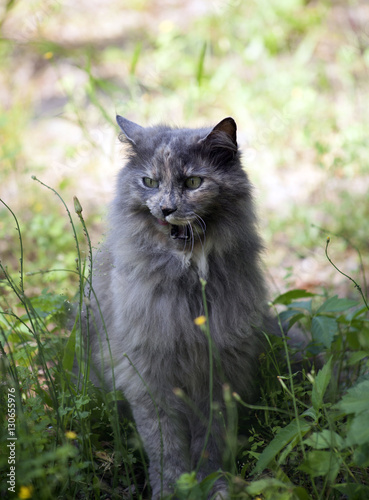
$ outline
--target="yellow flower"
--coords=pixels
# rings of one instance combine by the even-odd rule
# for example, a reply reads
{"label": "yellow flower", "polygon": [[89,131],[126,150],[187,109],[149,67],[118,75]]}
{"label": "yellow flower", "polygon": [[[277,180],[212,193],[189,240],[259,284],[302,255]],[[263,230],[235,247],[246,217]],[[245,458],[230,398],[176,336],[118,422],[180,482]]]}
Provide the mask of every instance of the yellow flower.
{"label": "yellow flower", "polygon": [[194,319],[194,323],[198,326],[204,325],[206,322],[206,317],[202,315],[203,316],[200,316]]}
{"label": "yellow flower", "polygon": [[53,52],[49,51],[50,52],[46,52],[43,57],[45,58],[43,59],[51,59],[53,56]]}
{"label": "yellow flower", "polygon": [[65,434],[65,435],[67,438],[73,440],[71,439],[75,439],[77,438],[77,434],[73,431],[67,431]]}
{"label": "yellow flower", "polygon": [[18,494],[18,498],[23,499],[28,499],[32,497],[33,490],[33,486],[21,486]]}

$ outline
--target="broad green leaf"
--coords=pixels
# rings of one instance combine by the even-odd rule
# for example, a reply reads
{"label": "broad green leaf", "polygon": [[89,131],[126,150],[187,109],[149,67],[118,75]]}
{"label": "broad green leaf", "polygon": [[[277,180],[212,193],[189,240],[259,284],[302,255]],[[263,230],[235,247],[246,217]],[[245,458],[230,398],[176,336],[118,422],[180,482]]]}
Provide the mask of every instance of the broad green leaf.
{"label": "broad green leaf", "polygon": [[303,418],[304,417],[306,416],[312,418],[315,422],[318,419],[319,415],[312,406],[302,413]]}
{"label": "broad green leaf", "polygon": [[297,289],[293,290],[291,290],[277,297],[273,302],[273,304],[279,304],[286,305],[290,304],[294,300],[306,298],[315,296],[315,294],[310,293],[305,290]]}
{"label": "broad green leaf", "polygon": [[307,473],[313,477],[322,476],[326,476],[329,482],[333,483],[336,478],[339,471],[342,460],[340,456],[331,451],[321,451],[313,450],[308,453],[305,460],[299,468],[301,470]]}
{"label": "broad green leaf", "polygon": [[[202,494],[201,497],[206,498],[208,497],[209,493],[217,480],[224,475],[220,472],[217,472],[217,471],[210,474],[202,480],[200,484],[199,483],[200,490]],[[198,495],[196,496],[191,496],[191,499],[196,500],[200,497]]]}
{"label": "broad green leaf", "polygon": [[254,481],[248,486],[247,486],[246,490],[249,495],[254,496],[262,494],[266,489],[272,487],[276,489],[285,487],[286,485],[285,483],[279,480],[272,478],[264,478],[266,479],[262,479],[255,481]]}
{"label": "broad green leaf", "polygon": [[311,424],[302,419],[297,420],[293,419],[286,427],[281,429],[269,444],[263,451],[256,465],[251,474],[254,474],[265,469],[281,450],[290,442],[301,433],[302,437],[310,430]]}
{"label": "broad green leaf", "polygon": [[8,329],[10,325],[8,315],[5,311],[4,309],[0,308],[0,326],[1,326],[6,330]]}
{"label": "broad green leaf", "polygon": [[287,445],[280,453],[276,462],[276,467],[278,467],[283,464],[285,464],[286,461],[288,457],[294,448],[295,448],[299,441],[300,437],[299,435],[296,435],[295,438],[290,441]]}
{"label": "broad green leaf", "polygon": [[300,319],[304,317],[304,314],[300,311],[293,309],[289,309],[285,311],[282,311],[279,315],[280,320],[282,324],[284,324],[288,321],[288,327],[290,328]]}
{"label": "broad green leaf", "polygon": [[23,315],[21,318],[24,321],[30,320],[32,318],[37,318],[44,319],[52,315],[54,311],[50,311],[37,307],[33,307],[28,313]]}
{"label": "broad green leaf", "polygon": [[275,477],[276,479],[281,481],[286,484],[290,485],[291,483],[291,481],[287,475],[281,467],[277,466],[273,470],[275,474]]}
{"label": "broad green leaf", "polygon": [[34,339],[33,335],[29,334],[27,329],[24,327],[22,328],[23,325],[19,327],[17,327],[17,331],[13,331],[15,332],[9,334],[7,337],[8,342],[11,342],[17,344],[28,342],[34,340]]}
{"label": "broad green leaf", "polygon": [[356,465],[360,466],[361,467],[369,467],[369,442],[367,442],[357,447],[354,452],[353,459]]}
{"label": "broad green leaf", "polygon": [[365,319],[365,316],[367,312],[367,308],[365,305],[363,306],[357,310],[352,311],[352,312],[347,315],[347,319],[352,320],[357,318],[361,315],[364,314],[364,318],[358,318],[363,321],[369,321]]}
{"label": "broad green leaf", "polygon": [[358,334],[358,340],[362,349],[369,351],[369,328],[366,326],[363,326]]}
{"label": "broad green leaf", "polygon": [[333,341],[335,335],[338,331],[337,321],[333,318],[325,316],[314,316],[312,322],[312,337],[315,342],[323,344],[326,348],[330,348]]}
{"label": "broad green leaf", "polygon": [[318,411],[321,409],[325,392],[331,379],[332,371],[332,355],[326,364],[319,371],[315,379],[312,391],[312,403],[315,410]]}
{"label": "broad green leaf", "polygon": [[304,443],[312,448],[319,450],[324,449],[328,449],[335,448],[342,449],[344,445],[344,441],[342,437],[338,434],[328,429],[324,429],[323,431],[314,433],[305,440]]}
{"label": "broad green leaf", "polygon": [[294,500],[298,499],[303,500],[310,500],[309,495],[303,487],[291,485],[290,481],[286,483],[274,478],[265,478],[250,483],[245,490],[252,498],[261,495],[267,500]]}
{"label": "broad green leaf", "polygon": [[33,311],[30,311],[31,316],[35,315],[41,318],[45,318],[51,315],[58,313],[65,313],[65,303],[66,305],[65,297],[61,295],[55,295],[47,291],[45,288],[40,295],[31,298],[30,301]]}
{"label": "broad green leaf", "polygon": [[293,492],[298,499],[301,500],[311,500],[311,498],[310,496],[305,489],[301,486],[298,486],[294,488]]}
{"label": "broad green leaf", "polygon": [[337,295],[330,298],[323,303],[320,307],[317,312],[318,314],[324,312],[339,312],[344,311],[353,307],[359,303],[356,301],[344,298],[340,298],[339,299]]}
{"label": "broad green leaf", "polygon": [[369,357],[369,353],[366,351],[358,351],[350,353],[348,361],[348,365],[351,366],[356,364],[365,358]]}
{"label": "broad green leaf", "polygon": [[308,311],[310,314],[312,311],[312,301],[311,299],[309,300],[305,300],[295,301],[290,304],[289,307],[292,307],[298,309],[302,309]]}
{"label": "broad green leaf", "polygon": [[[355,416],[351,422],[348,430],[345,444],[348,446],[364,444],[365,443],[369,443],[369,409]],[[369,406],[369,394],[367,397]]]}
{"label": "broad green leaf", "polygon": [[122,392],[123,391],[117,390],[116,391],[112,391],[106,394],[106,400],[108,403],[118,401],[124,401],[126,400]]}
{"label": "broad green leaf", "polygon": [[347,483],[343,484],[335,485],[333,487],[336,489],[349,500],[365,500],[369,498],[369,487],[361,484],[355,483]]}
{"label": "broad green leaf", "polygon": [[335,406],[337,408],[344,411],[347,414],[354,413],[358,414],[365,411],[369,411],[369,380],[364,380],[348,390],[346,394],[342,398]]}
{"label": "broad green leaf", "polygon": [[199,498],[207,498],[211,490],[215,483],[223,474],[220,472],[215,472],[211,474],[206,477],[199,483],[196,478],[196,472],[192,471],[194,472],[189,473],[185,473],[180,476],[176,483],[176,491],[179,498],[191,500],[196,500]]}
{"label": "broad green leaf", "polygon": [[182,492],[187,491],[194,487],[194,486],[198,484],[198,482],[196,478],[196,472],[194,471],[190,473],[185,473],[180,476],[176,483],[177,488]]}
{"label": "broad green leaf", "polygon": [[85,405],[89,404],[91,400],[90,396],[88,394],[84,395],[83,394],[81,395],[75,399],[75,405],[77,409],[83,409]]}

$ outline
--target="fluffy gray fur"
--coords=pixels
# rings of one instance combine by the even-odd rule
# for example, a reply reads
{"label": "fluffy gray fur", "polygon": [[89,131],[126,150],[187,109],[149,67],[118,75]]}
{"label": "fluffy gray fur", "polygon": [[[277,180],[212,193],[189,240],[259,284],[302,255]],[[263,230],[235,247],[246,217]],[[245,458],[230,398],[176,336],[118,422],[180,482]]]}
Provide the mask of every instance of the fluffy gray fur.
{"label": "fluffy gray fur", "polygon": [[[257,231],[250,183],[241,163],[236,138],[236,124],[232,118],[227,118],[211,129],[178,129],[162,126],[144,128],[118,116],[117,121],[123,133],[121,137],[128,147],[128,160],[119,174],[115,198],[110,209],[108,238],[95,259],[92,283],[105,323],[104,328],[96,301],[90,302],[95,324],[90,340],[94,365],[103,375],[106,384],[112,388],[112,364],[116,388],[122,390],[130,405],[150,462],[149,472],[153,498],[157,499],[171,490],[179,475],[199,467],[198,480],[222,467],[222,424],[215,418],[205,454],[201,455],[205,440],[206,424],[197,414],[209,415],[209,349],[207,337],[193,319],[204,314],[200,278],[205,279],[211,338],[221,366],[214,364],[214,400],[223,409],[222,385],[225,381],[246,400],[250,397],[262,342],[262,333],[268,321],[265,286],[259,262],[262,246]],[[196,412],[172,391],[178,387],[200,412]],[[226,485],[219,481],[214,488],[225,495]],[[110,342],[113,364],[105,337],[105,327]]]}

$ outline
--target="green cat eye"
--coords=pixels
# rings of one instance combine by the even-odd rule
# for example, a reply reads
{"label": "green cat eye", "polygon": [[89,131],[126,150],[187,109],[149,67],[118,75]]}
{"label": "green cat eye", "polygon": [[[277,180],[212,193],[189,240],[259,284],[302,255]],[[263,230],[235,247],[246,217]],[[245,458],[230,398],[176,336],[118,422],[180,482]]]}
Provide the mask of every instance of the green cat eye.
{"label": "green cat eye", "polygon": [[199,188],[202,183],[202,179],[203,178],[194,176],[195,177],[190,177],[185,180],[185,186],[189,189],[195,189]]}
{"label": "green cat eye", "polygon": [[143,179],[143,183],[146,187],[151,188],[157,188],[159,185],[159,181],[152,179],[148,177],[144,177]]}

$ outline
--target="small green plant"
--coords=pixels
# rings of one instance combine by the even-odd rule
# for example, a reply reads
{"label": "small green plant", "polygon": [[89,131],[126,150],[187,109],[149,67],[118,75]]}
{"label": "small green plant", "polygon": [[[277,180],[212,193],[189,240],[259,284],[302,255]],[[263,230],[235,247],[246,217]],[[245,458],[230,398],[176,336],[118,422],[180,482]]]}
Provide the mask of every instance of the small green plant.
{"label": "small green plant", "polygon": [[[33,496],[44,500],[60,496],[64,498],[74,498],[82,493],[86,497],[100,497],[100,491],[114,492],[114,497],[118,497],[126,489],[131,490],[136,481],[133,469],[136,459],[133,448],[128,443],[128,436],[134,436],[134,428],[128,420],[119,422],[117,412],[117,394],[106,394],[96,389],[85,379],[79,388],[73,383],[71,376],[76,343],[80,331],[79,322],[87,283],[90,279],[92,268],[81,256],[80,245],[72,217],[63,200],[59,197],[66,209],[76,244],[76,268],[69,271],[79,276],[79,289],[77,295],[76,323],[68,337],[65,318],[71,313],[71,302],[65,297],[44,289],[40,295],[33,296],[27,292],[27,277],[24,272],[25,257],[21,230],[16,216],[4,202],[15,221],[19,237],[20,253],[20,267],[18,279],[14,278],[1,261],[3,301],[0,318],[0,367],[2,378],[0,390],[2,422],[10,421],[8,429],[2,429],[0,437],[1,449],[0,457],[1,495],[10,493]],[[10,459],[7,444],[12,436],[15,442],[14,460],[16,475],[12,484],[6,482]],[[87,241],[89,259],[91,259],[91,247],[80,204],[75,199],[75,210],[81,222]],[[12,401],[12,412],[9,418],[7,401]]]}
{"label": "small green plant", "polygon": [[[351,277],[345,274],[354,284],[362,301],[322,295],[301,290],[290,290],[274,299],[272,306],[278,315],[281,333],[278,337],[268,336],[269,350],[261,356],[262,379],[260,399],[252,405],[245,403],[225,385],[226,418],[223,425],[227,443],[225,455],[226,471],[215,471],[199,483],[196,479],[196,470],[181,476],[176,483],[175,497],[182,499],[206,499],[216,480],[223,476],[227,478],[232,498],[299,499],[335,499],[344,494],[349,500],[366,498],[369,490],[369,435],[366,423],[369,417],[368,391],[369,325],[367,301],[363,290]],[[3,478],[1,493],[7,495],[9,484],[5,480],[9,471],[9,437],[15,413],[16,453],[16,479],[12,490],[22,498],[122,498],[142,498],[147,472],[146,462],[132,420],[118,415],[117,402],[124,397],[114,392],[107,394],[92,386],[88,379],[88,364],[80,372],[81,376],[76,387],[71,373],[76,350],[82,348],[79,325],[83,307],[91,293],[92,249],[80,202],[75,197],[74,208],[86,238],[81,243],[70,211],[60,198],[67,212],[76,246],[76,268],[69,271],[78,275],[79,284],[76,296],[76,324],[67,326],[66,320],[72,306],[69,298],[44,289],[37,295],[27,292],[28,277],[25,271],[25,253],[20,225],[15,214],[7,207],[15,223],[19,238],[19,274],[14,278],[1,261],[2,310],[0,317],[0,366],[2,377],[0,388],[2,420],[9,422],[8,429],[1,429],[0,471]],[[209,340],[210,380],[217,359],[216,352],[212,353],[211,333],[208,328],[205,287],[202,282],[205,316],[194,319]],[[302,346],[288,341],[296,335],[296,326],[308,336]],[[249,411],[240,419],[238,432],[235,418],[235,403]],[[207,429],[209,434],[216,409],[211,403]],[[86,246],[85,257],[81,258],[81,244]],[[329,257],[327,240],[326,252],[328,260],[341,272]],[[9,413],[9,400],[13,413]]]}
{"label": "small green plant", "polygon": [[[261,405],[253,408],[260,410],[258,430],[252,429],[249,448],[243,455],[255,463],[253,469],[248,466],[250,485],[245,486],[247,493],[261,495],[267,498],[317,498],[338,498],[338,491],[351,499],[367,498],[369,490],[369,452],[367,427],[364,423],[368,418],[368,364],[369,354],[368,305],[361,289],[349,276],[362,296],[363,306],[357,301],[334,296],[327,298],[301,290],[291,290],[275,299],[272,305],[285,307],[279,314],[287,369],[284,376],[277,375],[281,387],[263,394]],[[296,367],[289,361],[295,359],[294,350],[287,345],[287,335],[295,335],[291,329],[299,320],[301,328],[310,333],[310,341],[303,346],[307,359],[300,358]],[[277,339],[276,345],[281,349],[281,340]],[[268,356],[274,355],[272,349]]]}

